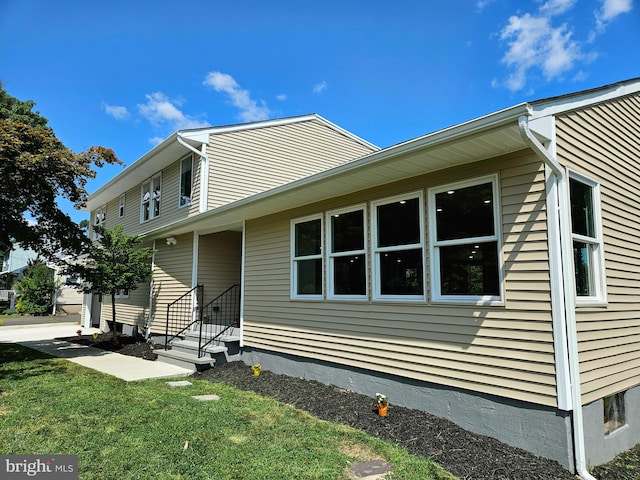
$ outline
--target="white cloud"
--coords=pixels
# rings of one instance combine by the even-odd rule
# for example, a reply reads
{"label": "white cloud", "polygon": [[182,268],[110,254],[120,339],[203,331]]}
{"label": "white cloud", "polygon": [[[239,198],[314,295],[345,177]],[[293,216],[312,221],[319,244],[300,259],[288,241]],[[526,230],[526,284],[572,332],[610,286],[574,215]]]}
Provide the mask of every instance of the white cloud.
{"label": "white cloud", "polygon": [[566,12],[572,8],[576,4],[576,0],[549,0],[540,6],[540,13],[546,16],[553,16],[561,14]]}
{"label": "white cloud", "polygon": [[326,81],[323,81],[313,86],[313,92],[318,94],[324,92],[328,87],[328,85]]}
{"label": "white cloud", "polygon": [[239,117],[246,122],[264,120],[270,117],[271,111],[262,100],[260,104],[251,98],[250,91],[241,88],[232,76],[218,71],[208,73],[203,83],[218,92],[221,92],[227,95],[231,103],[241,111]]}
{"label": "white cloud", "polygon": [[147,103],[137,105],[139,113],[156,126],[168,126],[173,130],[177,130],[207,126],[208,124],[183,113],[178,107],[182,107],[182,102],[178,100],[170,100],[166,95],[160,92],[145,95]]}
{"label": "white cloud", "polygon": [[507,41],[509,47],[502,60],[512,71],[506,81],[507,87],[513,91],[521,90],[527,84],[527,76],[530,71],[535,69],[541,71],[547,80],[552,79],[573,68],[574,64],[584,56],[578,43],[572,40],[572,32],[566,24],[554,27],[551,23],[551,18],[543,16],[534,16],[527,13],[521,16],[514,16],[510,17],[508,24],[501,32],[501,39]]}
{"label": "white cloud", "polygon": [[276,96],[276,99],[280,101],[286,101],[288,98],[289,97],[285,94],[280,94]]}
{"label": "white cloud", "polygon": [[106,104],[103,104],[103,107],[106,113],[111,116],[117,120],[124,120],[128,118],[130,114],[127,108],[123,106],[118,106]]}
{"label": "white cloud", "polygon": [[166,139],[157,136],[149,139],[149,143],[150,143],[154,146],[156,146]]}
{"label": "white cloud", "polygon": [[[548,0],[540,5],[538,12],[511,16],[507,24],[500,32],[500,39],[507,44],[507,50],[501,59],[511,72],[503,82],[492,81],[492,85],[501,84],[513,91],[518,91],[527,87],[531,76],[539,73],[547,81],[563,77],[580,64],[586,64],[594,60],[598,55],[594,52],[585,51],[586,42],[574,38],[574,30],[561,16],[571,11],[577,5],[577,0]],[[625,10],[618,5],[609,9],[617,12]],[[603,12],[605,2],[624,2],[628,0],[603,0]]]}
{"label": "white cloud", "polygon": [[613,19],[622,14],[631,11],[632,7],[632,0],[602,0],[602,5],[600,9],[595,12],[596,26],[598,33],[602,33]]}

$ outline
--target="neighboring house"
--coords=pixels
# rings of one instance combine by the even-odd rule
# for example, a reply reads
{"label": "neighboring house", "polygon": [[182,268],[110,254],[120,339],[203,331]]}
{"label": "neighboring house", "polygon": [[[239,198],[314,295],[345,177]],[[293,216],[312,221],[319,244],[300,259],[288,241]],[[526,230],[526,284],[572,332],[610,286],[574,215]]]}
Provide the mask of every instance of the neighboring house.
{"label": "neighboring house", "polygon": [[11,289],[14,283],[20,278],[21,278],[30,261],[34,260],[38,257],[37,253],[29,249],[23,249],[18,243],[14,248],[3,253],[2,258],[2,263],[0,273],[0,289]]}
{"label": "neighboring house", "polygon": [[[23,276],[25,270],[28,266],[30,261],[34,260],[38,257],[37,253],[29,249],[24,249],[18,244],[12,249],[7,251],[2,254],[2,263],[0,273],[0,303],[7,308],[13,310],[16,305],[16,296],[12,286]],[[2,307],[0,314],[5,310]]]}
{"label": "neighboring house", "polygon": [[[597,465],[640,442],[640,241],[640,202],[640,78],[592,90],[518,105],[378,151],[343,133],[324,127],[353,148],[339,147],[319,135],[303,145],[327,160],[316,169],[277,185],[265,183],[262,173],[284,150],[285,139],[259,124],[234,127],[217,135],[215,129],[177,133],[89,198],[92,219],[109,227],[123,222],[127,233],[140,233],[155,249],[153,285],[118,301],[120,319],[132,324],[149,320],[150,331],[162,333],[171,311],[165,306],[196,285],[204,284],[204,299],[191,294],[186,316],[194,316],[194,307],[207,302],[207,291],[218,292],[235,283],[241,284],[241,304],[233,337],[240,337],[240,360],[277,372],[314,379],[371,395],[387,393],[392,404],[419,408],[449,419],[471,431],[490,436],[560,462],[564,467],[584,474],[587,465]],[[195,174],[190,207],[178,209],[182,160],[192,149],[204,144],[204,159],[194,155],[193,172],[208,164],[206,199],[200,196],[199,174]],[[162,196],[154,197],[156,173],[162,172]],[[254,134],[262,139],[260,150],[252,149]],[[124,219],[117,218],[125,194]],[[302,163],[306,154],[292,156]],[[294,122],[277,128],[305,125]]]}

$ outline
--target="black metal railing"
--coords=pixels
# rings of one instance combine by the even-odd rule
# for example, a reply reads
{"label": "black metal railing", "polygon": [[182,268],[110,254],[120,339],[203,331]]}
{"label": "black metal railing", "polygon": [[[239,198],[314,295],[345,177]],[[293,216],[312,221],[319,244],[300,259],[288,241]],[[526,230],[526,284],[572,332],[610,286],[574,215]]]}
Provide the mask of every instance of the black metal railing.
{"label": "black metal railing", "polygon": [[205,347],[212,344],[220,345],[220,337],[233,328],[239,328],[240,316],[240,286],[236,284],[226,290],[202,308],[202,317],[200,338],[199,345],[199,357],[203,356]]}
{"label": "black metal railing", "polygon": [[202,309],[204,285],[198,285],[189,291],[167,305],[165,340],[165,349],[167,349],[170,341],[181,335],[188,330],[195,324],[199,322],[202,324],[203,309]]}

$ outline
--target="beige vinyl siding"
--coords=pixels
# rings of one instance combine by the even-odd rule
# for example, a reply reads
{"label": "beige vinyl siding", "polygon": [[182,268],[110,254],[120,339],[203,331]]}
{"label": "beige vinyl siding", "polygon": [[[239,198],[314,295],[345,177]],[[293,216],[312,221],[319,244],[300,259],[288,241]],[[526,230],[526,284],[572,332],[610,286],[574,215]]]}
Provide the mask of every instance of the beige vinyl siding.
{"label": "beige vinyl siding", "polygon": [[[146,284],[140,284],[138,288],[129,292],[129,298],[116,298],[116,321],[119,323],[138,326],[138,333],[143,334],[148,319],[149,291],[149,283]],[[104,295],[101,312],[101,325],[105,325],[106,321],[112,321],[112,310],[111,297],[108,295]]]}
{"label": "beige vinyl siding", "polygon": [[576,312],[583,402],[587,403],[640,384],[640,245],[639,239],[640,211],[637,198],[640,186],[640,95],[636,94],[568,113],[557,119],[558,158],[562,163],[600,183],[601,207],[607,287],[607,304],[600,306],[579,306]]}
{"label": "beige vinyl siding", "polygon": [[240,284],[241,276],[241,261],[242,233],[229,231],[199,237],[198,283],[204,285],[204,302],[207,303],[235,284]]}
{"label": "beige vinyl siding", "polygon": [[[161,190],[160,215],[146,222],[141,223],[141,183],[125,192],[125,217],[119,217],[120,194],[124,192],[114,192],[114,198],[108,202],[105,223],[106,228],[112,228],[118,224],[123,225],[125,234],[130,235],[139,235],[164,225],[198,214],[198,209],[200,185],[200,157],[194,154],[192,174],[193,178],[192,201],[189,206],[179,207],[180,162],[182,157],[161,172],[162,177]],[[92,226],[95,215],[95,210],[91,216]],[[153,178],[158,172],[154,172],[148,176]]]}
{"label": "beige vinyl siding", "polygon": [[315,120],[304,122],[212,135],[207,150],[210,163],[208,209],[215,208],[231,202],[322,171],[371,152],[371,149]]}
{"label": "beige vinyl siding", "polygon": [[176,245],[168,246],[162,239],[155,242],[156,251],[154,261],[152,288],[152,319],[151,328],[152,332],[165,332],[167,305],[189,291],[192,287],[193,249],[193,234],[190,233],[176,237]]}
{"label": "beige vinyl siding", "polygon": [[[526,150],[506,157],[415,178],[247,223],[246,238],[245,345],[252,346],[411,378],[551,406],[556,406],[555,374],[551,318],[546,229],[544,171],[539,159]],[[401,192],[410,192],[495,172],[499,173],[505,282],[504,305],[489,307],[432,304],[428,302],[350,301],[312,301],[290,300],[289,291],[290,261],[290,219],[394,195]]]}

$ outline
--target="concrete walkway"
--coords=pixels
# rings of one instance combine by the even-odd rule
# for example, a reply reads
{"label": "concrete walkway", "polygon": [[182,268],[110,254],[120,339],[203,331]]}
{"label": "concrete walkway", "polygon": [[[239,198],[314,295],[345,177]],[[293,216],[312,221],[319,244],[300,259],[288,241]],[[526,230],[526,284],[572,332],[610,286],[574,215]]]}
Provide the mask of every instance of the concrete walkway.
{"label": "concrete walkway", "polygon": [[[57,338],[74,336],[79,327],[77,322],[39,324],[12,326],[0,326],[0,343],[16,343],[58,357],[63,358],[86,367],[117,377],[126,381],[136,381],[154,378],[168,378],[189,376],[193,371],[161,362],[145,360],[140,358],[124,355],[56,339]],[[91,334],[100,330],[82,328],[83,334]]]}

